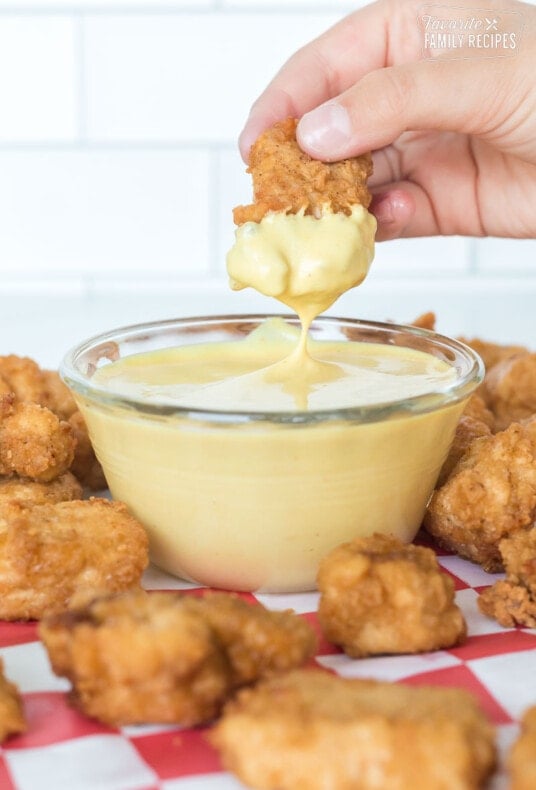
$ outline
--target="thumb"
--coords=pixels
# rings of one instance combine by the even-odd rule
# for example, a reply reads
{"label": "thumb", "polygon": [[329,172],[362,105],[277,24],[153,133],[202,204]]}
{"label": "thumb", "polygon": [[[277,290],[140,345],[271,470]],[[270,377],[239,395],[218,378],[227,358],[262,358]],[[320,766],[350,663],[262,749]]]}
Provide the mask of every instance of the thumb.
{"label": "thumb", "polygon": [[297,128],[297,137],[300,147],[311,156],[326,161],[335,161],[389,145],[405,131],[430,130],[444,130],[475,134],[483,131],[493,116],[493,127],[497,129],[496,109],[492,115],[491,104],[497,98],[500,80],[495,69],[481,63],[421,61],[370,72],[345,92],[304,115]]}

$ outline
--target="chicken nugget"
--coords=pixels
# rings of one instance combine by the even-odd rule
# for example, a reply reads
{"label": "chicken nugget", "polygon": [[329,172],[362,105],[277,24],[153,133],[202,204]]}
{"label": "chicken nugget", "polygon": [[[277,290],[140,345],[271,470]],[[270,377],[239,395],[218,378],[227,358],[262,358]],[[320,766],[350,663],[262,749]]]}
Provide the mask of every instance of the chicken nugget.
{"label": "chicken nugget", "polygon": [[40,619],[46,614],[65,610],[75,595],[80,600],[99,591],[106,592],[120,591],[139,586],[142,573],[148,562],[147,536],[141,524],[131,516],[124,504],[100,499],[90,499],[37,506],[21,510],[18,516],[9,520],[0,533],[0,619],[9,620]]}
{"label": "chicken nugget", "polygon": [[475,420],[485,423],[489,428],[492,433],[495,432],[495,419],[493,414],[486,404],[486,402],[482,396],[474,392],[468,400],[463,412],[463,416],[470,417]]}
{"label": "chicken nugget", "polygon": [[209,593],[202,598],[191,599],[190,604],[213,628],[227,655],[233,675],[233,684],[239,686],[250,683],[271,672],[284,671],[300,666],[315,655],[317,644],[315,634],[307,622],[291,611],[270,611],[261,605],[251,605],[236,595],[223,593]]}
{"label": "chicken nugget", "polygon": [[487,404],[493,413],[497,430],[502,430],[513,422],[518,422],[531,416],[536,413],[536,353],[526,353],[506,359],[495,366],[486,376],[484,382],[484,393]]}
{"label": "chicken nugget", "polygon": [[74,454],[74,458],[70,468],[73,473],[83,485],[93,491],[99,491],[107,488],[107,482],[101,465],[96,456],[88,434],[86,424],[82,415],[78,410],[69,419],[69,423],[73,431],[76,441],[76,446]]}
{"label": "chicken nugget", "polygon": [[477,790],[493,769],[495,761],[493,729],[470,694],[458,689],[407,686],[371,680],[348,680],[317,670],[297,670],[262,682],[252,689],[244,689],[225,707],[224,714],[211,733],[210,739],[219,751],[225,768],[234,772],[244,784],[263,790],[327,790],[406,790]]}
{"label": "chicken nugget", "polygon": [[536,704],[525,711],[521,721],[521,733],[511,749],[508,759],[508,766],[510,774],[510,781],[509,790],[534,790],[536,786]]}
{"label": "chicken nugget", "polygon": [[35,361],[27,357],[21,357],[12,354],[5,356],[0,356],[0,375],[15,395],[17,401],[23,403],[34,403],[45,405],[45,396],[46,388],[42,370]]}
{"label": "chicken nugget", "polygon": [[480,355],[483,361],[486,369],[488,371],[497,364],[509,358],[529,351],[526,347],[515,345],[497,344],[477,338],[468,339],[460,336],[459,340],[469,346]]}
{"label": "chicken nugget", "polygon": [[499,541],[518,530],[531,526],[536,516],[536,419],[522,424],[514,423],[505,430],[494,435],[475,439],[454,469],[446,483],[434,492],[424,518],[424,527],[442,545],[475,562],[480,563],[485,570],[495,572],[504,569],[499,547]]}
{"label": "chicken nugget", "polygon": [[536,628],[536,527],[520,530],[499,542],[499,549],[507,575],[506,580],[500,580],[480,594],[478,601],[479,608],[485,614],[496,619],[500,624],[506,627],[522,626]]}
{"label": "chicken nugget", "polygon": [[254,197],[255,202],[251,205],[236,207],[233,212],[234,223],[238,225],[251,221],[258,222],[270,211],[296,214],[303,210],[305,214],[319,218],[326,208],[334,213],[341,212],[350,215],[352,206],[359,204],[367,209],[372,199],[366,185],[367,178],[372,174],[372,159],[369,153],[357,157],[332,163],[326,163],[313,159],[299,148],[296,138],[297,119],[289,118],[277,123],[260,135],[251,148],[247,172],[252,174]]}
{"label": "chicken nugget", "polygon": [[456,427],[455,435],[447,457],[441,469],[436,487],[440,487],[447,481],[451,474],[474,440],[481,437],[491,435],[491,431],[488,425],[481,420],[472,417],[463,413]]}
{"label": "chicken nugget", "polygon": [[63,420],[67,420],[79,410],[70,391],[61,379],[58,372],[53,370],[42,370],[43,386],[44,387],[43,400],[40,404],[46,406]]}
{"label": "chicken nugget", "polygon": [[434,312],[430,311],[419,316],[414,320],[411,323],[412,326],[429,330],[434,332],[436,323],[436,316]]}
{"label": "chicken nugget", "polygon": [[393,537],[377,534],[367,538],[359,538],[336,548],[321,561],[317,579],[320,596],[318,618],[326,639],[340,646],[352,657],[382,654],[412,653],[435,650],[453,645],[464,639],[467,627],[460,609],[454,604],[454,586],[451,578],[440,570],[435,554],[431,549],[412,545],[405,545]]}
{"label": "chicken nugget", "polygon": [[141,591],[93,601],[88,607],[48,618],[40,624],[40,634],[48,653],[55,674],[68,677],[73,685],[70,701],[85,714],[111,725],[146,723],[173,723],[191,726],[211,719],[217,714],[228,693],[230,684],[228,663],[212,629],[197,613],[182,604],[182,598],[176,594],[162,593],[147,594]]}
{"label": "chicken nugget", "polygon": [[0,658],[0,743],[3,743],[9,736],[21,733],[26,731],[27,727],[23,711],[22,699],[16,685],[10,682],[5,678],[3,661]]}
{"label": "chicken nugget", "polygon": [[0,526],[3,520],[6,521],[19,515],[22,508],[26,508],[35,506],[79,499],[82,497],[82,488],[76,478],[71,473],[67,472],[49,483],[40,483],[16,477],[0,479]]}
{"label": "chicken nugget", "polygon": [[12,403],[0,411],[0,475],[16,474],[22,477],[28,477],[40,482],[48,482],[68,471],[74,457],[75,440],[71,426],[66,422],[60,420],[51,410],[33,403]]}
{"label": "chicken nugget", "polygon": [[293,668],[305,662],[314,652],[315,640],[312,630],[306,622],[289,612],[270,612],[260,605],[249,605],[235,595],[223,593],[198,598],[178,593],[154,593],[149,596],[135,592],[95,600],[87,607],[47,619],[41,623],[40,632],[49,654],[54,671],[69,678],[73,685],[73,703],[87,714],[110,724],[164,722],[191,725],[205,722],[218,714],[223,703],[237,687],[252,682],[273,671]]}

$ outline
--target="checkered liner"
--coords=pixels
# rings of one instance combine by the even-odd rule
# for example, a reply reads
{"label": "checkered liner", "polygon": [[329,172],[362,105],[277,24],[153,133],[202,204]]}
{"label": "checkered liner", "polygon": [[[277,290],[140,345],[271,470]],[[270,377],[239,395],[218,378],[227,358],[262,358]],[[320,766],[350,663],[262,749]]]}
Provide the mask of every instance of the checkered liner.
{"label": "checkered liner", "polygon": [[[7,676],[18,685],[23,695],[29,726],[27,733],[9,740],[0,751],[0,789],[5,790],[238,790],[243,786],[221,768],[217,755],[206,740],[204,728],[186,729],[166,726],[142,726],[111,729],[84,717],[70,708],[65,695],[69,683],[52,675],[45,652],[37,638],[35,624],[0,624],[0,649]],[[317,663],[346,677],[370,677],[415,685],[428,684],[462,687],[474,693],[490,718],[497,726],[499,747],[503,755],[517,733],[516,721],[527,706],[536,703],[536,633],[525,629],[505,629],[479,613],[476,603],[479,591],[496,579],[478,567],[455,556],[438,554],[439,562],[455,581],[457,601],[467,619],[469,638],[462,647],[414,656],[384,657],[357,660],[349,658],[324,640],[320,641]],[[317,593],[285,595],[256,594],[247,597],[274,610],[292,608],[316,627]],[[152,568],[145,575],[145,587],[150,590],[158,589],[196,591],[195,587]],[[503,790],[507,785],[504,773],[500,771],[489,786],[494,790]]]}

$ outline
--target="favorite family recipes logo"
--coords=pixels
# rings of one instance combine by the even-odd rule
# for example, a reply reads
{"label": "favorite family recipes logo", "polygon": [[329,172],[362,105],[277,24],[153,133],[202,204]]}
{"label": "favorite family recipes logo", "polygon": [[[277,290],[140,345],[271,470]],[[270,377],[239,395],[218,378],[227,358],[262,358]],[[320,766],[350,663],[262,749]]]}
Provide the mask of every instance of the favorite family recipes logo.
{"label": "favorite family recipes logo", "polygon": [[511,57],[516,55],[520,48],[523,25],[523,15],[516,11],[499,11],[495,9],[472,9],[435,5],[421,6],[418,19],[423,53],[423,57],[429,59],[440,59],[496,57]]}

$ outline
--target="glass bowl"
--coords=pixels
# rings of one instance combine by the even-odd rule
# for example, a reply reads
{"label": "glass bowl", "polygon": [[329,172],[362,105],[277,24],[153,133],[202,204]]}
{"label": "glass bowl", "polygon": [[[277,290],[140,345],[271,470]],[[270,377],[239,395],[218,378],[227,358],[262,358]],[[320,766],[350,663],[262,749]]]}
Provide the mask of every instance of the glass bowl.
{"label": "glass bowl", "polygon": [[[476,353],[464,344],[429,331],[395,324],[326,317],[315,319],[310,332],[314,341],[359,341],[403,346],[432,354],[455,368],[454,380],[425,395],[362,406],[319,411],[259,412],[201,410],[122,396],[93,379],[99,367],[133,354],[198,343],[241,342],[271,315],[245,315],[186,318],[120,328],[87,340],[66,354],[60,372],[82,411],[97,456],[102,465],[113,497],[125,502],[149,532],[151,561],[172,574],[212,587],[244,591],[291,592],[313,589],[320,559],[339,543],[376,532],[391,534],[409,543],[417,532],[466,401],[482,380],[484,366]],[[293,326],[300,326],[296,316],[278,316]]]}

